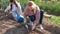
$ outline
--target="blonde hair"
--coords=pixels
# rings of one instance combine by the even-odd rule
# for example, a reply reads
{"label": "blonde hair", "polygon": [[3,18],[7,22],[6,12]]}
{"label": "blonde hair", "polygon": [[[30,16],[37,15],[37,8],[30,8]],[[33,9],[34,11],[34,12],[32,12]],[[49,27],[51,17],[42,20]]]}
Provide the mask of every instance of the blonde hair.
{"label": "blonde hair", "polygon": [[33,1],[29,1],[28,4],[29,6],[34,5],[32,6],[36,7],[36,5]]}
{"label": "blonde hair", "polygon": [[[28,4],[28,6],[32,6],[36,8],[37,6],[33,1],[29,1]],[[36,12],[36,10],[34,10],[34,15]]]}

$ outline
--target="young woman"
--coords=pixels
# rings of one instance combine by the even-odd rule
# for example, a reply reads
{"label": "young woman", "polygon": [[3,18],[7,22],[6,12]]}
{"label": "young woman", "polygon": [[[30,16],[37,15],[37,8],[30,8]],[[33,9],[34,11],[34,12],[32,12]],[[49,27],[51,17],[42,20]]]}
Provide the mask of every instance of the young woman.
{"label": "young woman", "polygon": [[19,3],[15,0],[10,0],[9,7],[8,5],[4,12],[8,11],[10,9],[12,12],[12,16],[13,16],[15,20],[17,20],[17,16],[22,14],[21,7]]}
{"label": "young woman", "polygon": [[32,30],[34,30],[36,25],[39,24],[40,24],[40,28],[43,29],[42,24],[43,23],[39,23],[41,19],[40,18],[40,10],[38,6],[32,1],[29,1],[27,6],[25,8],[24,12],[24,16],[27,20],[29,17],[30,21],[31,23],[32,21]]}

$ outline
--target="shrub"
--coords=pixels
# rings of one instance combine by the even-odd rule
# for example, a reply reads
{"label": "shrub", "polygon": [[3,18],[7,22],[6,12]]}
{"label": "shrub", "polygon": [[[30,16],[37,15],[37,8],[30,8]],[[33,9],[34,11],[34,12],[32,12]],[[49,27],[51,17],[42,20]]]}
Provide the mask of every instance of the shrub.
{"label": "shrub", "polygon": [[53,4],[49,3],[51,4],[48,3],[40,2],[38,5],[40,8],[45,10],[46,11],[50,10],[48,11],[53,12],[60,12],[60,5],[56,3],[51,3]]}
{"label": "shrub", "polygon": [[[53,3],[52,1],[46,1],[46,2],[42,1],[42,0],[33,0],[41,9],[44,9],[45,11],[50,11],[50,12],[60,12],[60,2],[56,2],[55,0]],[[9,0],[4,0],[4,1],[2,1],[0,0],[0,8],[2,7],[2,8],[6,8],[7,5],[8,5],[9,2]],[[25,8],[26,4],[27,4],[28,0],[17,0],[21,5],[22,6],[22,10],[24,11],[24,8]],[[2,3],[4,3],[2,4]],[[3,4],[5,4],[3,5]]]}

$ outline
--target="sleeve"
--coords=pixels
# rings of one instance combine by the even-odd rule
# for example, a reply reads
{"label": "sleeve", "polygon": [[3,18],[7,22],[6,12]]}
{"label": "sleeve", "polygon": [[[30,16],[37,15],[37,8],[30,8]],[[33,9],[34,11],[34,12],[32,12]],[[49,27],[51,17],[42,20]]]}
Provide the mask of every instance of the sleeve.
{"label": "sleeve", "polygon": [[20,3],[16,3],[18,4],[18,8],[20,12],[21,15],[22,13],[22,9]]}
{"label": "sleeve", "polygon": [[8,5],[4,12],[8,11],[11,7],[10,8],[10,3],[9,6]]}
{"label": "sleeve", "polygon": [[36,10],[36,16],[35,14],[36,17],[36,21],[35,19],[34,23],[39,23],[40,17],[40,11],[39,6]]}

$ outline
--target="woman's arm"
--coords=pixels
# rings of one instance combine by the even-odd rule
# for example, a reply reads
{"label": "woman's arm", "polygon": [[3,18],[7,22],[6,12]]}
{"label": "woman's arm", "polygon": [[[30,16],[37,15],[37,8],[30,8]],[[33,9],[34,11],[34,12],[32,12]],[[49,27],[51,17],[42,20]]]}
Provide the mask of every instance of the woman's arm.
{"label": "woman's arm", "polygon": [[9,6],[8,5],[4,12],[8,11],[11,7],[10,8],[10,3]]}
{"label": "woman's arm", "polygon": [[27,7],[25,7],[23,15],[25,16],[23,17],[27,17],[28,15],[28,11],[29,11]]}
{"label": "woman's arm", "polygon": [[22,15],[22,11],[20,3],[16,2],[18,6],[18,10],[20,15]]}
{"label": "woman's arm", "polygon": [[34,23],[39,23],[40,17],[40,10],[38,6],[36,10],[37,11],[35,15],[36,17],[36,21],[35,19]]}
{"label": "woman's arm", "polygon": [[26,6],[24,10],[23,16],[24,16],[29,24],[30,20],[28,16],[28,12],[29,10],[27,6]]}

